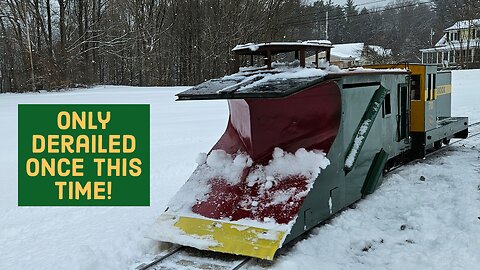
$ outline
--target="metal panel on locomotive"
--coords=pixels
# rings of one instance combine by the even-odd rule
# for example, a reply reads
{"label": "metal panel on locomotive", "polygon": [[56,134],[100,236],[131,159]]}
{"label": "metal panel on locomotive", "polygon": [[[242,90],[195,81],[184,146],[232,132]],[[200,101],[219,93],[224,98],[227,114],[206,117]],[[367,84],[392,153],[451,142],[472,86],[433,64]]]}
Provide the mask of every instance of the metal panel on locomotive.
{"label": "metal panel on locomotive", "polygon": [[[217,79],[210,80],[177,95],[180,100],[227,99],[230,113],[226,130],[207,156],[200,158],[198,167],[153,226],[149,236],[154,239],[201,249],[272,260],[277,250],[341,210],[376,190],[381,183],[384,170],[408,159],[423,158],[428,151],[449,143],[451,138],[465,138],[468,134],[468,118],[451,116],[451,72],[440,71],[434,66],[416,64],[380,65],[354,69],[342,70],[328,65],[332,45],[328,41],[249,44],[234,48],[237,73]],[[296,171],[302,164],[302,158],[318,158],[320,152],[328,160],[316,173],[308,174]],[[291,172],[286,174],[264,173],[280,159]],[[243,63],[251,66],[239,68]],[[311,63],[304,59],[314,59]]]}

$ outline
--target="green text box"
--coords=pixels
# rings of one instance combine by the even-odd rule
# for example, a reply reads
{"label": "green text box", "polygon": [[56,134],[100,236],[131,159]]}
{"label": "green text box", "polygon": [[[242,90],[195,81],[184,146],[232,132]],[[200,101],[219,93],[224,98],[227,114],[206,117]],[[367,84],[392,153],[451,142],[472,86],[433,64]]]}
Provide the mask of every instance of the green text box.
{"label": "green text box", "polygon": [[[148,206],[150,197],[150,120],[149,105],[140,104],[130,105],[117,104],[73,105],[60,105],[20,104],[18,108],[18,206]],[[77,175],[73,175],[73,159],[77,160]],[[48,145],[52,145],[49,152]],[[34,148],[39,153],[34,153]]]}

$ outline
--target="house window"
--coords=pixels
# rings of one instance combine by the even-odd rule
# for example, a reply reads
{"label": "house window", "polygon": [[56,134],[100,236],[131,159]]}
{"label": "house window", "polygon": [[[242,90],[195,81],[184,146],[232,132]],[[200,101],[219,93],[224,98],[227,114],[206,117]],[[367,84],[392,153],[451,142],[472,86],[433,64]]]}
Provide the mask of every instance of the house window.
{"label": "house window", "polygon": [[451,41],[452,40],[453,41],[457,41],[459,37],[459,33],[456,31],[451,33],[452,35]]}
{"label": "house window", "polygon": [[448,52],[449,56],[449,63],[454,63],[455,61],[454,54],[455,56],[455,51],[450,51]]}

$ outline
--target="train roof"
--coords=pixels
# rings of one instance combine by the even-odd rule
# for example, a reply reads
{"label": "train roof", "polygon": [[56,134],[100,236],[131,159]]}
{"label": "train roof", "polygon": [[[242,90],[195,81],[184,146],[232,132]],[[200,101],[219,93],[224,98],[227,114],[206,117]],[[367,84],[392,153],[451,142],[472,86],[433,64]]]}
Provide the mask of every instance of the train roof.
{"label": "train roof", "polygon": [[194,100],[217,99],[234,99],[257,98],[278,98],[285,97],[309,87],[331,79],[336,79],[347,76],[358,75],[407,74],[409,70],[401,69],[373,69],[359,68],[344,70],[330,66],[327,70],[311,68],[294,68],[282,69],[260,70],[246,70],[230,75],[207,81],[187,90],[177,94],[178,100]]}
{"label": "train roof", "polygon": [[238,45],[231,50],[236,53],[241,55],[246,54],[257,54],[259,55],[264,54],[268,51],[275,53],[289,52],[301,49],[317,51],[322,50],[329,49],[333,47],[331,42],[327,40],[308,40],[310,41],[296,42],[277,42],[255,43],[250,43]]}
{"label": "train roof", "polygon": [[[328,64],[330,59],[330,50],[333,46],[329,40],[308,40],[310,41],[253,43],[238,45],[232,50],[235,54],[235,67],[236,73],[216,79],[209,80],[183,92],[177,94],[178,100],[225,99],[266,98],[278,98],[285,97],[322,82],[331,79],[336,79],[346,76],[369,74],[373,80],[380,80],[378,76],[374,78],[371,74],[397,74],[410,72],[404,67],[386,67],[389,69],[373,69],[359,68],[342,70],[335,66]],[[295,52],[295,61],[290,63],[280,63],[271,61],[273,54]],[[307,67],[305,60],[306,51],[314,51],[316,59],[312,67]],[[240,68],[240,55],[250,55],[250,68]],[[253,55],[263,55],[264,66],[260,67],[254,65]],[[318,54],[324,50],[325,56],[321,61]]]}

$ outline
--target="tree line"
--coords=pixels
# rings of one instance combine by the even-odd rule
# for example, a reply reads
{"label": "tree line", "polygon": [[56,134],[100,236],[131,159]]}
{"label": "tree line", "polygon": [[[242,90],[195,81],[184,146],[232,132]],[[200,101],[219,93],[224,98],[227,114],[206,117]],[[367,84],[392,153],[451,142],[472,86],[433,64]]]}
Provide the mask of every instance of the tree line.
{"label": "tree line", "polygon": [[330,0],[307,3],[300,0],[0,0],[0,92],[18,92],[101,84],[148,86],[167,85],[191,85],[232,72],[233,64],[231,49],[237,44],[252,42],[309,40],[327,38],[334,43],[361,42],[393,49],[393,61],[418,61],[419,54],[418,49],[431,46],[431,32],[436,33],[432,40],[438,40],[444,28],[461,18],[478,16],[478,0],[420,0],[396,1],[383,7],[369,8],[357,6],[353,0],[347,0],[344,5],[335,4]]}

